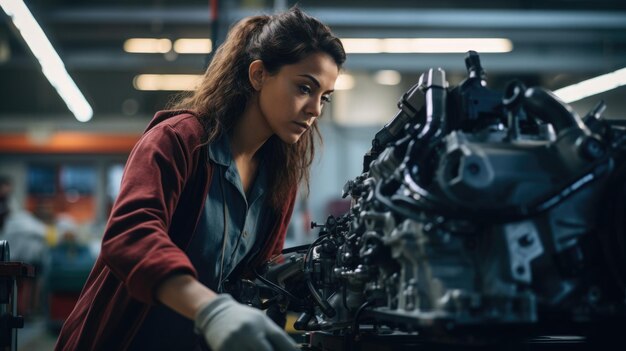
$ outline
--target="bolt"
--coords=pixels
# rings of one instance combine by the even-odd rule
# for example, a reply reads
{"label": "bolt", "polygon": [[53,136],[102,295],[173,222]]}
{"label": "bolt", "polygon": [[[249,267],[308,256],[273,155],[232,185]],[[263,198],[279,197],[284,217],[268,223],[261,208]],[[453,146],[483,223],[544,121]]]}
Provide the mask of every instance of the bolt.
{"label": "bolt", "polygon": [[533,244],[534,243],[534,239],[530,234],[526,234],[524,235],[518,239],[518,244],[523,247],[527,247]]}

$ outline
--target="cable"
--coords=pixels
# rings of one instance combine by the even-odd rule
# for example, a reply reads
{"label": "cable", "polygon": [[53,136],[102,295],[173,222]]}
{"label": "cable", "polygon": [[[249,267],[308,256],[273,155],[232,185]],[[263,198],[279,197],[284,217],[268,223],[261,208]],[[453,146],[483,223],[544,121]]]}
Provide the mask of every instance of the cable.
{"label": "cable", "polygon": [[262,276],[262,275],[258,273],[257,269],[255,267],[254,272],[255,276],[265,284],[269,286],[268,287],[276,292],[281,293],[285,295],[292,300],[300,304],[306,303],[304,301],[292,294],[288,291],[282,287],[277,284],[276,284]]}
{"label": "cable", "polygon": [[[282,287],[267,279],[260,274],[256,268],[253,270],[256,277],[265,284],[276,293],[282,294],[286,296],[290,299],[299,304],[306,304],[306,302],[297,297]],[[288,252],[308,246],[308,250],[305,259],[304,265],[307,265],[307,261],[311,255],[312,249],[320,242],[327,237],[328,234],[316,239],[312,244],[308,245],[304,245],[297,247],[291,248],[283,251],[283,253]],[[308,283],[310,280],[310,272],[308,267],[305,267],[304,272]],[[321,297],[317,296],[321,299]]]}
{"label": "cable", "polygon": [[312,251],[316,245],[317,245],[323,240],[327,238],[330,234],[326,234],[318,237],[314,242],[310,244],[305,257],[304,264],[305,273],[312,271],[312,267],[310,267],[310,263],[308,262],[313,262],[309,260],[312,255]]}
{"label": "cable", "polygon": [[322,312],[328,317],[332,318],[336,313],[336,312],[329,303],[320,296],[319,293],[313,284],[311,277],[312,269],[312,259],[308,259],[312,254],[313,248],[327,238],[331,234],[325,234],[327,235],[321,236],[312,243],[307,253],[304,263],[305,267],[304,271],[306,276],[307,286],[314,300],[320,308]]}
{"label": "cable", "polygon": [[364,309],[374,304],[373,303],[372,301],[367,301],[361,305],[357,310],[355,314],[353,325],[353,334],[356,336],[359,332],[359,321],[360,315]]}
{"label": "cable", "polygon": [[307,249],[310,247],[310,244],[303,244],[305,245],[301,245],[292,247],[285,249],[282,250],[282,255],[294,252],[298,252],[302,250]]}

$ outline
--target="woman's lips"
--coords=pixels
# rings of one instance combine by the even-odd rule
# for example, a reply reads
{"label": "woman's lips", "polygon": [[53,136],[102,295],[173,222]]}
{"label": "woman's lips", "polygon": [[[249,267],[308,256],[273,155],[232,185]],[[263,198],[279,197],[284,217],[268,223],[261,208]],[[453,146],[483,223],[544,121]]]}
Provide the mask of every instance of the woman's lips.
{"label": "woman's lips", "polygon": [[309,126],[308,124],[304,122],[300,122],[294,121],[295,124],[304,130],[306,130],[310,127]]}

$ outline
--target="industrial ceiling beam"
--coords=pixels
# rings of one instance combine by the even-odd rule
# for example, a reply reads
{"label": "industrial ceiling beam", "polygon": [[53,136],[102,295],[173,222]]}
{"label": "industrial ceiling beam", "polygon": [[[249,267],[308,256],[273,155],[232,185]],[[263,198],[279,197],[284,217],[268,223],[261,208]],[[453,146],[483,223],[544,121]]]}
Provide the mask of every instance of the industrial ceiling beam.
{"label": "industrial ceiling beam", "polygon": [[[332,27],[387,27],[398,28],[409,27],[449,29],[454,28],[468,28],[547,29],[569,28],[574,29],[626,29],[626,13],[602,11],[594,12],[585,11],[547,10],[435,10],[412,8],[391,9],[347,8],[314,8],[306,8],[308,13],[319,18]],[[112,23],[124,23],[137,24],[158,22],[164,24],[191,24],[204,25],[209,23],[210,10],[204,6],[192,7],[175,7],[150,8],[140,7],[132,8],[122,7],[111,7],[69,8],[50,11],[46,18],[51,23],[84,23],[91,24]],[[230,12],[228,20],[232,22],[245,16],[257,13],[272,13],[271,9],[239,10]]]}

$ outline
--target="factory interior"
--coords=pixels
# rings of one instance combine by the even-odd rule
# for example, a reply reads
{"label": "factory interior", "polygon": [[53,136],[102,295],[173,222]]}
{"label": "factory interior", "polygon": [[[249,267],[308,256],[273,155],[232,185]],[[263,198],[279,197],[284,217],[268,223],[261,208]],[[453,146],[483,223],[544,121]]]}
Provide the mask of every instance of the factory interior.
{"label": "factory interior", "polygon": [[[13,346],[0,343],[0,350],[53,350],[62,325],[74,306],[101,249],[102,239],[118,196],[127,159],[156,112],[168,108],[175,99],[196,87],[218,47],[234,24],[246,16],[279,13],[295,6],[329,26],[343,44],[347,58],[337,77],[331,102],[325,106],[318,124],[322,139],[311,165],[309,191],[300,186],[283,248],[307,245],[319,238],[311,222],[324,223],[329,215],[340,216],[352,207],[344,185],[364,171],[364,155],[371,149],[374,136],[398,114],[401,101],[429,69],[443,69],[449,90],[468,79],[466,60],[470,49],[478,53],[484,73],[483,87],[503,93],[514,79],[529,87],[543,87],[566,104],[582,118],[604,101],[602,119],[626,121],[626,2],[622,0],[471,0],[363,0],[221,0],[132,0],[0,0],[0,120],[0,189],[2,217],[0,238],[10,244],[10,261],[21,261],[31,272],[16,280],[17,294],[11,298],[23,322]],[[368,349],[354,346],[321,348],[331,350]],[[292,335],[303,335],[289,326],[285,329]],[[8,221],[9,216],[19,216],[19,223]],[[287,324],[297,319],[288,313]],[[13,312],[3,307],[2,314]]]}

